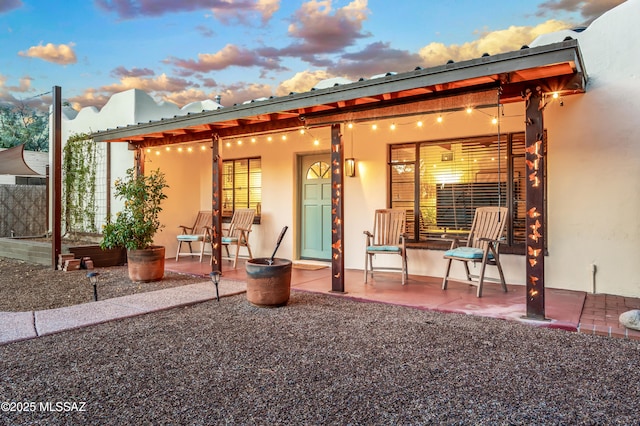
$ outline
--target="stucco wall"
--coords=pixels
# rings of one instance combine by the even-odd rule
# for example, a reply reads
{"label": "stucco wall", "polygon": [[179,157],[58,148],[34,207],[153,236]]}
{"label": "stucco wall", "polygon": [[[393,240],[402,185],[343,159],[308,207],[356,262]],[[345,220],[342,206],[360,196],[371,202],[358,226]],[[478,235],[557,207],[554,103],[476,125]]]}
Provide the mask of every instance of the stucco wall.
{"label": "stucco wall", "polygon": [[[591,291],[594,283],[592,265],[596,266],[595,283],[597,292],[640,297],[640,283],[634,262],[640,251],[640,226],[637,219],[640,203],[639,138],[635,116],[640,107],[640,56],[635,55],[639,28],[634,19],[640,15],[640,0],[629,0],[601,17],[582,33],[564,32],[541,37],[530,46],[559,42],[567,35],[578,38],[590,80],[586,94],[571,96],[550,103],[545,110],[545,127],[548,133],[547,181],[548,187],[548,253],[545,272],[546,287]],[[370,123],[358,125],[354,131],[343,129],[346,155],[357,158],[358,169],[356,178],[345,178],[344,189],[345,216],[344,237],[345,267],[363,269],[365,240],[362,231],[371,228],[374,209],[387,207],[387,147],[389,143],[422,141],[491,134],[498,130],[488,122],[493,111],[462,113],[447,114],[442,124],[435,123],[435,115],[399,119],[395,133],[389,130],[390,121],[378,121],[378,131],[371,130]],[[276,135],[271,143],[262,135],[253,144],[245,137],[241,146],[235,140],[223,141],[222,154],[225,159],[261,156],[263,170],[262,224],[254,227],[251,239],[255,257],[270,256],[282,226],[291,228],[277,253],[281,257],[296,259],[298,188],[297,156],[307,153],[330,151],[330,128],[313,129],[306,136],[291,131],[286,142]],[[162,218],[167,227],[158,235],[157,242],[167,246],[168,256],[174,255],[176,247],[175,236],[179,224],[192,222],[197,210],[209,207],[211,199],[211,157],[209,151],[198,157],[164,152],[157,156],[150,154],[146,168],[159,167],[166,172],[170,187]],[[411,250],[409,254],[409,271],[413,274],[442,276],[444,265],[441,251]],[[524,104],[517,103],[505,106],[500,125],[502,132],[524,131]],[[501,257],[508,282],[514,284],[525,283],[525,256],[508,255]],[[131,153],[121,146],[114,156],[114,178],[131,165]],[[130,114],[111,122],[91,123],[90,128],[96,130],[134,122],[135,117]],[[421,129],[414,125],[420,118],[426,123]],[[454,274],[460,276],[462,269],[455,269]]]}

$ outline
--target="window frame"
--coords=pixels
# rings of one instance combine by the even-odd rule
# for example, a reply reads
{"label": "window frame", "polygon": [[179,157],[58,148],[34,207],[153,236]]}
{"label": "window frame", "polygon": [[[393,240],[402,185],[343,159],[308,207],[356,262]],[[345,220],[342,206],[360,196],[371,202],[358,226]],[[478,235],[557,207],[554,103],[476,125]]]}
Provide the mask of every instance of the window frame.
{"label": "window frame", "polygon": [[[387,172],[387,207],[397,207],[397,203],[405,204],[400,208],[407,208],[407,221],[408,231],[413,237],[408,240],[408,246],[413,248],[446,249],[450,246],[440,238],[431,238],[421,235],[420,222],[413,219],[417,211],[421,211],[421,202],[420,195],[421,185],[425,183],[420,181],[420,148],[427,145],[458,144],[470,144],[477,143],[487,138],[495,138],[495,135],[478,135],[467,137],[410,142],[403,142],[388,145]],[[524,164],[524,153],[514,153],[514,140],[523,141],[525,137],[524,132],[511,132],[501,134],[500,138],[507,156],[506,161],[505,180],[506,194],[500,194],[500,198],[506,199],[505,205],[509,206],[509,217],[507,225],[506,240],[500,247],[502,252],[514,254],[525,254],[525,241],[518,241],[514,234],[514,223],[520,219],[512,213],[516,202],[521,203],[525,202],[526,172],[526,165],[516,165],[514,160],[522,159]],[[400,165],[413,166],[413,200],[403,200],[394,193],[394,183],[399,188],[398,181],[394,181],[394,168]],[[413,148],[413,160],[403,161],[393,158],[400,158],[394,150]],[[521,188],[519,194],[515,189],[514,177],[517,170],[521,173],[517,183]],[[544,151],[546,156],[547,144],[547,133],[545,129],[544,134]],[[545,185],[544,194],[545,209],[547,197]],[[412,210],[405,205],[412,202]],[[546,160],[544,173],[546,176]],[[475,204],[474,208],[480,206]]]}
{"label": "window frame", "polygon": [[[262,188],[262,158],[259,156],[252,157],[247,157],[228,159],[223,159],[222,164],[222,176],[221,198],[223,207],[222,210],[222,218],[223,222],[228,223],[231,219],[233,214],[237,208],[249,208],[252,202],[251,191],[259,187],[251,186],[251,177],[252,169],[251,164],[252,160],[259,160],[260,186],[259,185],[260,198],[257,202],[256,213],[253,224],[260,224],[261,220]],[[246,189],[247,205],[237,206],[236,196],[236,192],[244,189],[237,189],[236,178],[237,175],[236,170],[237,164],[244,161],[247,161],[247,187]],[[224,208],[226,191],[231,191],[231,202],[232,206],[230,211]],[[232,171],[230,175],[225,173],[226,167],[230,162],[232,165]],[[227,184],[226,179],[231,178],[231,188],[226,188]]]}

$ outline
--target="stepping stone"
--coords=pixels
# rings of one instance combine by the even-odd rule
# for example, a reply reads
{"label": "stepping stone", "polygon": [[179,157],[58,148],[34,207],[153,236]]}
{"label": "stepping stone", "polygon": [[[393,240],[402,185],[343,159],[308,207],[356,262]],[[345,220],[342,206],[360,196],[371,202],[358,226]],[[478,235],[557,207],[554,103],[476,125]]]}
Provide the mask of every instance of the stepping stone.
{"label": "stepping stone", "polygon": [[640,330],[640,310],[632,310],[622,313],[619,317],[619,322],[627,328],[636,330]]}

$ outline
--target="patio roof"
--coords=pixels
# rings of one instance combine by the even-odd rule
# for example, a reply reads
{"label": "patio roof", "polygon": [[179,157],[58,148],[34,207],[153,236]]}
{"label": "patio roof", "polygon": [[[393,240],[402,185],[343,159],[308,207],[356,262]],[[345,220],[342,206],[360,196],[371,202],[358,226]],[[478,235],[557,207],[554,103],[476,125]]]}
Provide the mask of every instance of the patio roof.
{"label": "patio roof", "polygon": [[500,88],[500,103],[522,102],[522,93],[527,88],[540,86],[545,93],[556,92],[562,95],[582,93],[586,90],[587,77],[577,40],[571,39],[558,43],[531,48],[524,46],[521,50],[423,69],[419,67],[409,72],[394,74],[331,87],[262,100],[257,100],[212,111],[206,111],[95,132],[93,136],[95,141],[128,142],[140,147],[209,140],[214,133],[223,138],[241,135],[265,133],[286,129],[320,126],[341,122],[388,118],[437,111],[441,112],[469,105],[477,108],[497,105],[497,89]]}

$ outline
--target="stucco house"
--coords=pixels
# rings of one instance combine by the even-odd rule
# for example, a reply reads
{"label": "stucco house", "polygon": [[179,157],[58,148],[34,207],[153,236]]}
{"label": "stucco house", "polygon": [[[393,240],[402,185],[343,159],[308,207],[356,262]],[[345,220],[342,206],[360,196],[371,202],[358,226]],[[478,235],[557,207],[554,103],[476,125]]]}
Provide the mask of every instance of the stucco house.
{"label": "stucco house", "polygon": [[[180,113],[160,105],[148,105],[146,117],[137,102],[145,97],[137,91],[128,94],[129,116],[97,120],[112,108],[118,94],[99,112],[94,111],[63,120],[64,133],[90,131],[97,142],[106,142],[111,151],[110,172],[114,179],[138,160],[140,168],[164,170],[170,186],[162,219],[166,226],[156,242],[166,246],[168,255],[175,251],[177,226],[193,219],[199,210],[220,210],[213,223],[217,225],[236,208],[251,206],[259,212],[251,237],[254,256],[269,256],[281,227],[291,228],[278,252],[281,257],[332,262],[333,290],[340,290],[340,273],[345,269],[364,269],[365,231],[371,228],[375,209],[393,207],[407,209],[410,246],[408,257],[409,274],[442,276],[445,267],[442,242],[436,238],[443,232],[465,231],[476,206],[498,204],[509,206],[509,220],[501,260],[508,284],[527,285],[529,304],[539,303],[535,286],[640,297],[640,282],[633,260],[640,251],[640,227],[636,218],[640,207],[640,135],[634,115],[640,108],[640,58],[635,35],[640,32],[634,18],[640,15],[640,0],[630,0],[602,15],[583,31],[567,31],[544,35],[520,50],[427,69],[399,69],[384,75],[351,82],[341,79],[324,82],[308,92],[260,100],[225,108],[197,106],[198,112]],[[343,169],[346,158],[355,159],[355,176],[347,176]],[[462,269],[452,272],[462,277]]]}

